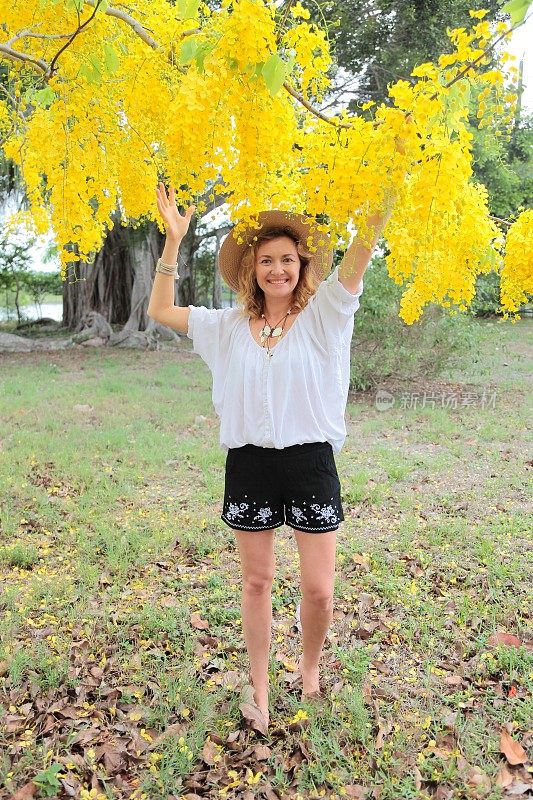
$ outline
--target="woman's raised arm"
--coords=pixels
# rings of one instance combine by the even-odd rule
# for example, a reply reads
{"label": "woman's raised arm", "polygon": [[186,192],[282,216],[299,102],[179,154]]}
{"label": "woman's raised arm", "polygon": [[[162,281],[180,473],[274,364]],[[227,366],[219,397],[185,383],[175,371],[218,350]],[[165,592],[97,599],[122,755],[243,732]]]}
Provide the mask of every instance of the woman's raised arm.
{"label": "woman's raised arm", "polygon": [[[182,333],[187,333],[190,308],[174,306],[175,288],[175,279],[174,275],[156,272],[147,311],[147,315],[151,318]],[[168,197],[164,186],[161,182],[156,190],[158,210],[164,222],[166,231],[166,240],[161,259],[164,264],[171,265],[177,264],[178,253],[181,242],[187,232],[192,215],[195,209],[194,205],[189,207],[183,217],[179,212],[175,202],[174,186],[170,186],[170,193]]]}

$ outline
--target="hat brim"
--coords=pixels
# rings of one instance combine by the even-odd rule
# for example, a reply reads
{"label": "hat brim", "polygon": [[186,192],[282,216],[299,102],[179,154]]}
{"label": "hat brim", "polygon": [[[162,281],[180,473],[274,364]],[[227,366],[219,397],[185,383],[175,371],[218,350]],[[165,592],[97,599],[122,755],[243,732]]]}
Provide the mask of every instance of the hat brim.
{"label": "hat brim", "polygon": [[[307,240],[311,236],[311,243],[316,249],[311,255],[309,266],[318,282],[322,281],[328,274],[333,262],[333,252],[328,237],[313,226],[314,220],[303,215],[277,210],[271,210],[258,213],[259,228],[248,228],[236,236],[233,229],[226,237],[219,250],[218,263],[222,278],[231,289],[238,292],[238,275],[242,258],[247,250],[253,243],[254,238],[260,232],[276,227],[288,227],[298,236],[304,247],[308,247]],[[326,239],[325,243],[320,245],[318,241]],[[242,243],[238,242],[237,238],[242,238]]]}

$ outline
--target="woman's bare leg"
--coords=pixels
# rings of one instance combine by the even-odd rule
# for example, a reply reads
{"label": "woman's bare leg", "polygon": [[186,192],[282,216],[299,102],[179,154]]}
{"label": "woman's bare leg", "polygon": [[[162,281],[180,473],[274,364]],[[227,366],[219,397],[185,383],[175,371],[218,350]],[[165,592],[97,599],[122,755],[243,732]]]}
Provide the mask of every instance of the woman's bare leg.
{"label": "woman's bare leg", "polygon": [[295,534],[299,552],[301,576],[302,599],[300,611],[300,620],[302,629],[303,655],[299,665],[303,682],[303,692],[307,694],[319,690],[319,662],[323,646],[333,615],[333,599],[335,572],[336,530],[320,533],[313,533],[295,530]]}
{"label": "woman's bare leg", "polygon": [[274,547],[274,529],[257,532],[234,530],[240,556],[243,581],[242,587],[241,614],[244,636],[250,663],[250,670],[255,693],[255,701],[268,719],[268,691],[269,681],[268,672],[272,622],[272,586],[275,566]]}

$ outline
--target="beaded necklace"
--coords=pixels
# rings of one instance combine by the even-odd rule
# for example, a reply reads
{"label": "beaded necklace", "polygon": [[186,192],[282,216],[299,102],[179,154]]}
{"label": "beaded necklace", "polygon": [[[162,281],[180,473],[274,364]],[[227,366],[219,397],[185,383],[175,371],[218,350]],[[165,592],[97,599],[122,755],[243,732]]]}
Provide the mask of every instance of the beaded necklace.
{"label": "beaded necklace", "polygon": [[272,357],[272,353],[269,342],[270,338],[276,338],[281,337],[284,329],[286,320],[292,309],[289,309],[282,320],[273,327],[268,323],[264,314],[260,315],[262,319],[265,319],[265,323],[260,332],[261,344],[264,348],[265,339],[267,342],[267,352],[269,357]]}

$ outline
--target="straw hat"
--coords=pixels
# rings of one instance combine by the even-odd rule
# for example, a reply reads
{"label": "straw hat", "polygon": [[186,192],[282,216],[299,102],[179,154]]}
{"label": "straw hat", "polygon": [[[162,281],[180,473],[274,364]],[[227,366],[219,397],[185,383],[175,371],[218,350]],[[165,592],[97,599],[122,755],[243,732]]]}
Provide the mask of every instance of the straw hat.
{"label": "straw hat", "polygon": [[[333,262],[333,251],[326,235],[312,227],[313,219],[299,214],[277,210],[270,210],[258,213],[258,220],[261,227],[257,229],[249,228],[239,234],[244,243],[239,244],[233,230],[227,235],[219,251],[219,266],[220,272],[226,284],[234,290],[238,291],[238,274],[242,258],[247,248],[252,245],[254,236],[275,227],[290,228],[302,242],[305,248],[307,244],[307,238],[311,235],[313,244],[317,249],[311,256],[309,267],[315,275],[319,283],[327,276]],[[326,243],[322,245],[317,244],[320,239],[326,239]]]}

